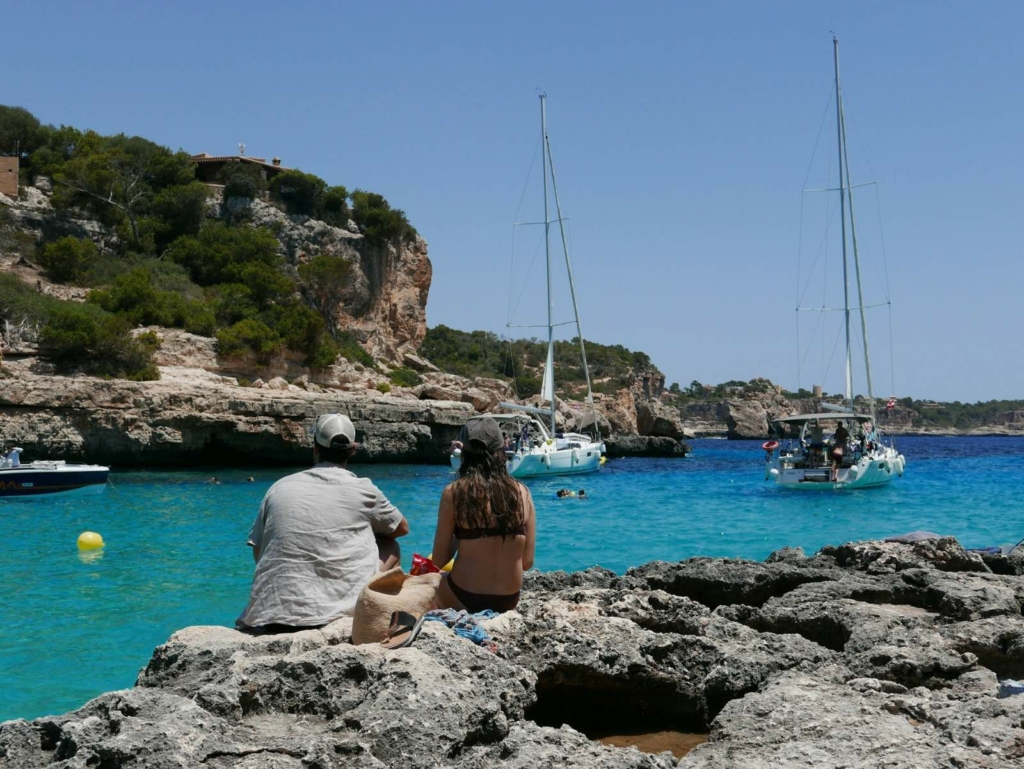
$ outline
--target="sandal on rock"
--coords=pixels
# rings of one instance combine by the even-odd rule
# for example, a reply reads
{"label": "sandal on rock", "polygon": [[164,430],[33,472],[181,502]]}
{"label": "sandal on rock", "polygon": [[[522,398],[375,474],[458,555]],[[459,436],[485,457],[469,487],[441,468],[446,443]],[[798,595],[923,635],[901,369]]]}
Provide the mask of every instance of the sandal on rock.
{"label": "sandal on rock", "polygon": [[381,642],[381,646],[386,649],[397,649],[411,645],[418,636],[421,630],[425,615],[418,616],[402,611],[397,611],[392,613],[389,627],[384,638]]}

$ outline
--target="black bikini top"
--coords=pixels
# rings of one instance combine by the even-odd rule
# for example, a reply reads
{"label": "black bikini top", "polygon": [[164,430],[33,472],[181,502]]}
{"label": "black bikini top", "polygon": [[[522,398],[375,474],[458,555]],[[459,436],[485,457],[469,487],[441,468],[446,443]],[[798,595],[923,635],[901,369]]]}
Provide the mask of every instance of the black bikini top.
{"label": "black bikini top", "polygon": [[461,527],[457,525],[454,528],[454,535],[457,540],[467,540],[501,536],[526,536],[526,523],[520,525],[503,532],[497,527],[473,528]]}

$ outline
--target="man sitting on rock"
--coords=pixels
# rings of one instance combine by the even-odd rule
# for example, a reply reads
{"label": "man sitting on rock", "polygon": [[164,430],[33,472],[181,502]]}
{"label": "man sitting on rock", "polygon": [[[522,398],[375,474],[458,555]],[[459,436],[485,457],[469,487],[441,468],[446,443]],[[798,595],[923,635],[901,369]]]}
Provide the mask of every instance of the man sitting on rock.
{"label": "man sitting on rock", "polygon": [[326,413],[317,419],[314,433],[313,468],[279,479],[266,493],[248,538],[256,564],[249,602],[236,624],[240,629],[264,632],[285,632],[320,627],[340,617],[351,614],[361,590],[377,572],[390,569],[399,563],[400,553],[396,539],[409,533],[408,521],[369,479],[359,478],[345,466],[357,449],[355,428],[348,416]]}

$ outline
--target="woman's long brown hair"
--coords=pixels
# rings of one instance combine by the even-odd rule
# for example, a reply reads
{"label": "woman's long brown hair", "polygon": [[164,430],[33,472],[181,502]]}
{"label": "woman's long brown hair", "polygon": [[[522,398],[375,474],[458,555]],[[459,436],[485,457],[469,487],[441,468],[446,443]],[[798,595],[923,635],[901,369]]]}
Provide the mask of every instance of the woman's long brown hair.
{"label": "woman's long brown hair", "polygon": [[491,453],[468,444],[463,449],[458,478],[452,485],[455,525],[466,528],[490,528],[491,516],[495,518],[497,531],[503,538],[525,523],[525,511],[519,485],[507,472],[507,459],[503,448]]}

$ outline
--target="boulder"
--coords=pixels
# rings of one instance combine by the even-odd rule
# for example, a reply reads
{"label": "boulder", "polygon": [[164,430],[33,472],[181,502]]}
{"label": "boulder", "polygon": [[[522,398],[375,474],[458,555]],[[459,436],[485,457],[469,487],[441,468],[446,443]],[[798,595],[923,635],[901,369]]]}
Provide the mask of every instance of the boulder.
{"label": "boulder", "polygon": [[651,399],[637,403],[636,408],[638,434],[646,436],[668,437],[679,440],[685,437],[685,430],[678,410],[656,399]]}

